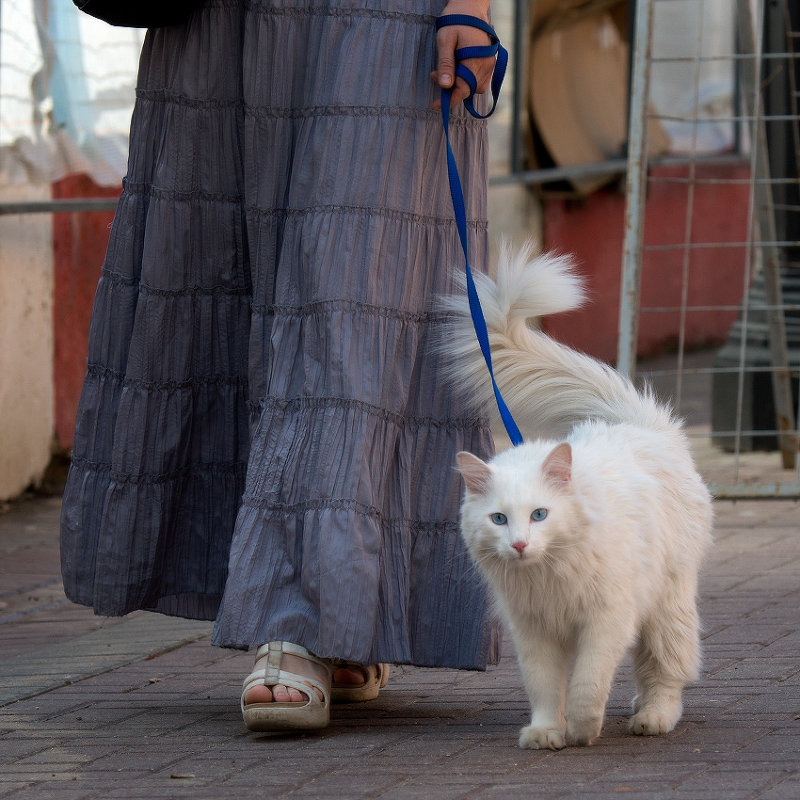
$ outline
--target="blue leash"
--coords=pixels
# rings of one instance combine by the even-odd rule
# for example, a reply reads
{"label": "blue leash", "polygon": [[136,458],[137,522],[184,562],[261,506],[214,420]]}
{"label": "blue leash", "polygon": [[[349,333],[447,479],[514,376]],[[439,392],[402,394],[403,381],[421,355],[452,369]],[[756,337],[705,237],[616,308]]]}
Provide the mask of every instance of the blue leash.
{"label": "blue leash", "polygon": [[[456,14],[439,17],[436,22],[436,29],[452,25],[468,25],[484,31],[490,38],[490,45],[465,47],[456,50],[456,76],[462,78],[470,88],[470,95],[464,101],[465,108],[474,118],[485,119],[494,112],[508,62],[508,53],[502,46],[493,28],[481,19],[467,15]],[[446,143],[448,176],[456,224],[465,260],[469,308],[478,341],[488,369],[500,415],[513,446],[522,445],[523,437],[502,396],[494,376],[487,327],[474,282],[468,258],[466,214],[462,188],[449,134],[449,113],[451,89],[441,89],[441,111]],[[460,62],[465,58],[496,57],[496,62],[491,83],[492,105],[487,114],[482,115],[474,108],[473,97],[477,89],[477,81],[473,73]]]}

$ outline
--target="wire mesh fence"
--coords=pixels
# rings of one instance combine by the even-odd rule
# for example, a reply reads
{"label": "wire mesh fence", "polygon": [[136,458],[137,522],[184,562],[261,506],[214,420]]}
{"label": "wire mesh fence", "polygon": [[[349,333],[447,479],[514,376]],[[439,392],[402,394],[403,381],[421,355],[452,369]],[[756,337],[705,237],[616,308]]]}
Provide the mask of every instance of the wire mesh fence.
{"label": "wire mesh fence", "polygon": [[[800,460],[798,456],[798,376],[800,369],[800,120],[798,113],[800,74],[800,4],[791,0],[736,0],[725,5],[706,0],[636,0],[636,39],[632,62],[625,245],[618,364],[624,372],[650,381],[660,393],[670,396],[688,425],[700,466],[717,498],[800,497]],[[677,332],[671,353],[638,363],[640,321],[646,316],[668,319]],[[653,119],[669,129],[678,152],[656,164],[648,161],[647,130]],[[694,36],[654,44],[653,30],[677,11],[693,19]],[[657,270],[669,270],[675,288],[655,301],[643,288]],[[653,198],[666,191],[679,198],[670,219],[656,218]],[[692,101],[680,107],[659,94],[659,87],[679,84]]]}

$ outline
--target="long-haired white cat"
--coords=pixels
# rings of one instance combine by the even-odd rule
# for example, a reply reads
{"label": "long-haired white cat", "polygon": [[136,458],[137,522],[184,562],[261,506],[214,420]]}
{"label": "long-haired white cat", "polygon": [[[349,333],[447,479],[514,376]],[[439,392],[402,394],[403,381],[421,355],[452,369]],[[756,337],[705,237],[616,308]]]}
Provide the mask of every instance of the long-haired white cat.
{"label": "long-haired white cat", "polygon": [[[699,639],[696,599],[698,568],[711,539],[712,511],[709,495],[694,466],[685,435],[671,411],[608,366],[560,344],[526,324],[529,318],[578,307],[585,296],[569,259],[544,256],[531,261],[527,247],[515,257],[502,253],[497,282],[475,275],[488,327],[497,382],[520,428],[535,439],[500,453],[488,464],[468,452],[458,454],[458,467],[467,486],[461,512],[462,533],[472,556],[492,588],[513,638],[532,710],[531,724],[521,729],[520,747],[561,749],[566,744],[587,745],[600,734],[612,680],[622,656],[632,645],[638,690],[629,729],[636,734],[663,734],[673,729],[682,714],[682,687],[698,677]],[[491,388],[463,297],[443,301],[453,317],[445,345],[453,364],[453,377],[480,407],[493,406]]]}

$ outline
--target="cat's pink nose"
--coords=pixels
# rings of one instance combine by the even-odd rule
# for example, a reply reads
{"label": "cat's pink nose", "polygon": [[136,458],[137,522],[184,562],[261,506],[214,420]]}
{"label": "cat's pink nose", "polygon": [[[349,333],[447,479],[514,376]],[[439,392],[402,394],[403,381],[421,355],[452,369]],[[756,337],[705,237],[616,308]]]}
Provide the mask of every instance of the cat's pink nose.
{"label": "cat's pink nose", "polygon": [[512,544],[512,547],[522,556],[524,550],[527,546],[527,542],[523,541],[517,541]]}

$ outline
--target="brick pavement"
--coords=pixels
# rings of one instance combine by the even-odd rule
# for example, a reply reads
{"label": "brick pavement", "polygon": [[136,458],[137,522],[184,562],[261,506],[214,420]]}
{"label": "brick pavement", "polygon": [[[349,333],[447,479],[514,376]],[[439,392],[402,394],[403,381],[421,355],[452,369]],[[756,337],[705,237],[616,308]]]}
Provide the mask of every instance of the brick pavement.
{"label": "brick pavement", "polygon": [[701,681],[686,691],[684,717],[674,732],[661,738],[627,736],[624,726],[633,689],[628,664],[622,666],[609,703],[603,735],[593,747],[552,752],[520,751],[514,743],[529,711],[510,648],[499,666],[481,674],[396,667],[389,686],[375,703],[336,707],[328,730],[307,736],[253,735],[243,729],[237,706],[240,681],[252,664],[249,655],[209,647],[209,625],[140,613],[121,620],[104,620],[64,600],[58,575],[57,498],[23,501],[0,518],[0,798],[76,800],[86,798],[383,798],[567,798],[794,799],[800,797],[800,509],[792,502],[718,503],[715,545],[703,577],[701,610],[705,626],[705,662]]}

